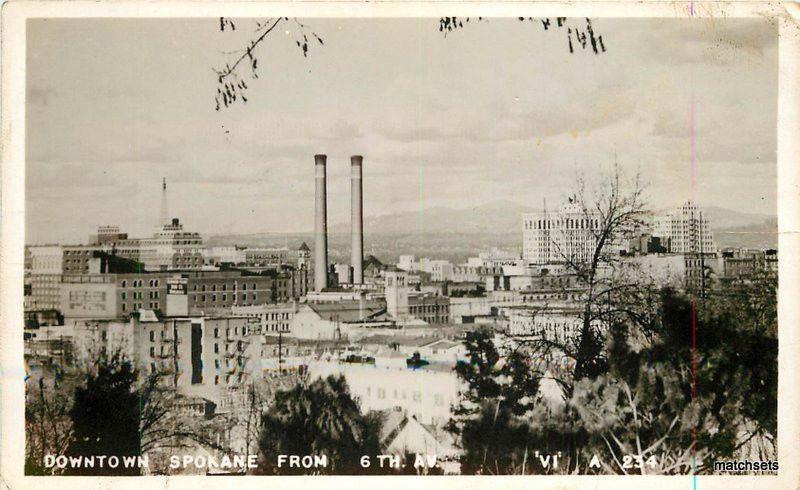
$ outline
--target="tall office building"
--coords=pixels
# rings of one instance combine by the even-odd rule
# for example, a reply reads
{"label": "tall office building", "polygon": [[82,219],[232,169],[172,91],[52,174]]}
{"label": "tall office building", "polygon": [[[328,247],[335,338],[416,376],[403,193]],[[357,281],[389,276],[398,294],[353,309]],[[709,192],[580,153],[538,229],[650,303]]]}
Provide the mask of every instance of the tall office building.
{"label": "tall office building", "polygon": [[712,253],[716,251],[710,222],[706,214],[691,201],[687,201],[679,207],[673,210],[666,212],[655,219],[653,235],[661,238],[662,244],[666,246],[669,252],[681,254],[694,253]]}
{"label": "tall office building", "polygon": [[557,211],[551,213],[545,206],[543,212],[523,214],[523,260],[532,264],[560,263],[571,261],[578,263],[590,260],[596,247],[595,231],[600,227],[599,219],[595,214],[586,211],[572,198]]}

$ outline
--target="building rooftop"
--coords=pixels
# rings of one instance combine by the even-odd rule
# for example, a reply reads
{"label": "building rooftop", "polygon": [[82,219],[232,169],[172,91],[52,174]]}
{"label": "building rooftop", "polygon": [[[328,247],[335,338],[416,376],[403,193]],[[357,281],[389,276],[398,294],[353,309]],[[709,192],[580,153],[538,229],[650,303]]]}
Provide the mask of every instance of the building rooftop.
{"label": "building rooftop", "polygon": [[364,301],[363,303],[358,301],[350,302],[322,303],[307,303],[307,306],[323,319],[330,321],[339,321],[345,323],[350,323],[373,319],[381,314],[385,312],[385,307],[380,303],[373,301]]}

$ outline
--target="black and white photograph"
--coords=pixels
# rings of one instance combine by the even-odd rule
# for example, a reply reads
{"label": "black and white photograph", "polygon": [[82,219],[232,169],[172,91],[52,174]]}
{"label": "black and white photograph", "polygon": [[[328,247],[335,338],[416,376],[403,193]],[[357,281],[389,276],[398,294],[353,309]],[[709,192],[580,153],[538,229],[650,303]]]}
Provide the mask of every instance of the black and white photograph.
{"label": "black and white photograph", "polygon": [[5,254],[20,270],[3,287],[19,289],[17,316],[4,315],[2,341],[13,337],[22,368],[2,370],[24,386],[24,414],[18,421],[25,476],[46,476],[71,487],[69,476],[549,476],[672,476],[680,488],[704,488],[699,476],[726,475],[732,488],[748,477],[776,478],[792,462],[778,457],[795,442],[777,437],[790,412],[779,411],[779,294],[799,292],[782,274],[797,249],[783,247],[785,197],[779,190],[780,49],[783,17],[776,15],[725,16],[703,2],[683,2],[674,16],[547,15],[409,16],[34,16],[24,20],[24,58],[24,132],[18,256]]}

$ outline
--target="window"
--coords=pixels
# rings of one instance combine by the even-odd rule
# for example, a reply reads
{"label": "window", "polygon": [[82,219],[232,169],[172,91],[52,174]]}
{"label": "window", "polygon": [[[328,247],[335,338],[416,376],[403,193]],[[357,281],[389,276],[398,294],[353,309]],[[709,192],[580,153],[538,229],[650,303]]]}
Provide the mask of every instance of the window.
{"label": "window", "polygon": [[155,356],[155,347],[153,346],[151,346],[149,350],[150,356],[153,357]]}
{"label": "window", "polygon": [[214,338],[219,338],[219,328],[214,328]]}
{"label": "window", "polygon": [[214,380],[214,384],[217,385],[219,384],[219,376],[217,375],[215,375]]}
{"label": "window", "polygon": [[121,298],[122,300],[126,300],[126,292],[123,291],[121,294]]}
{"label": "window", "polygon": [[385,389],[383,388],[378,388],[377,393],[378,400],[379,399],[385,399],[386,395]]}
{"label": "window", "polygon": [[122,288],[127,287],[127,282],[126,280],[122,280],[121,285]]}
{"label": "window", "polygon": [[223,302],[227,301],[227,295],[223,293],[222,296],[222,300]]}
{"label": "window", "polygon": [[214,343],[214,353],[219,353],[219,345],[218,343]]}
{"label": "window", "polygon": [[127,309],[127,305],[126,303],[122,303],[122,311],[126,311]]}
{"label": "window", "polygon": [[154,342],[155,340],[155,332],[151,330],[149,333],[149,338],[151,342]]}
{"label": "window", "polygon": [[247,285],[246,283],[242,285],[242,290],[247,290]]}
{"label": "window", "polygon": [[212,302],[216,302],[217,298],[216,294],[212,294],[212,298],[211,296]]}
{"label": "window", "polygon": [[219,359],[215,359],[214,362],[214,364],[216,369],[220,369],[220,363]]}

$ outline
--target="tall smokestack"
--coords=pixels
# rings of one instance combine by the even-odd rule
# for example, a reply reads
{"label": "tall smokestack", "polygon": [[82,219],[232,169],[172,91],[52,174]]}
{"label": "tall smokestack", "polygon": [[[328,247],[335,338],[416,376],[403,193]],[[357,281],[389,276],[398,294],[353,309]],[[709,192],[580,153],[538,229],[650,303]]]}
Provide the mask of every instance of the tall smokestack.
{"label": "tall smokestack", "polygon": [[353,284],[363,284],[363,223],[362,200],[362,169],[363,157],[359,155],[355,155],[351,157],[351,231],[352,235],[351,262],[353,269]]}
{"label": "tall smokestack", "polygon": [[326,155],[318,153],[315,157],[315,246],[314,250],[315,274],[315,289],[318,293],[328,286],[327,265],[328,265],[327,242],[326,169]]}

